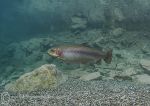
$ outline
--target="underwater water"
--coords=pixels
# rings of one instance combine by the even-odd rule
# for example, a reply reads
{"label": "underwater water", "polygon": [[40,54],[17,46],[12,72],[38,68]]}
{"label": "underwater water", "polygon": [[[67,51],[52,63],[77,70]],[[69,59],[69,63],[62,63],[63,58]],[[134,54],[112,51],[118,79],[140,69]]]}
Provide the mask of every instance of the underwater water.
{"label": "underwater water", "polygon": [[0,106],[33,106],[31,105],[40,106],[117,106],[150,106],[150,28],[150,0],[69,0],[4,0],[0,2],[0,82]]}

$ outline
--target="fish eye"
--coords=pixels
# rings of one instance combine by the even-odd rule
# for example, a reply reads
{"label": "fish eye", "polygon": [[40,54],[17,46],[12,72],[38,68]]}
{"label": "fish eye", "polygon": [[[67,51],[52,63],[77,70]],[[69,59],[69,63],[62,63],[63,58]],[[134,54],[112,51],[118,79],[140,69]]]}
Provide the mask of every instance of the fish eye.
{"label": "fish eye", "polygon": [[57,49],[56,48],[52,48],[51,51],[52,52],[56,52]]}
{"label": "fish eye", "polygon": [[53,49],[51,49],[51,52],[55,52],[55,50]]}

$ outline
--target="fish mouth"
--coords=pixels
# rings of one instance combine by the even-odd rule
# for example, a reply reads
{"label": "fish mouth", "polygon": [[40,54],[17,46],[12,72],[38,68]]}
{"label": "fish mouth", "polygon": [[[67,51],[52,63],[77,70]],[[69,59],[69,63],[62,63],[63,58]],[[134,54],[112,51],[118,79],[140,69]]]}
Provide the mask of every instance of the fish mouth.
{"label": "fish mouth", "polygon": [[59,57],[54,51],[50,50],[48,50],[48,54],[51,56],[55,57]]}

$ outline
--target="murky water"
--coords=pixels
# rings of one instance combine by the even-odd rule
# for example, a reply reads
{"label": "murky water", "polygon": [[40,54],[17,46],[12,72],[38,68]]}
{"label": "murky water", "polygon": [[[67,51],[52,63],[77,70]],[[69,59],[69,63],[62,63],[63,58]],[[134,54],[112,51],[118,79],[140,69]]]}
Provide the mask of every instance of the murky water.
{"label": "murky water", "polygon": [[[94,104],[92,102],[87,102],[86,106],[104,105],[119,106],[122,104],[126,103],[125,106],[134,105],[149,106],[150,96],[150,91],[149,87],[150,81],[150,18],[149,14],[150,6],[150,0],[118,0],[92,0],[43,0],[24,0],[20,1],[16,0],[6,0],[4,1],[0,1],[0,65],[0,81],[1,95],[0,104],[5,105],[11,105],[15,103],[19,103],[22,106],[29,103],[21,104],[22,98],[18,99],[13,100],[17,102],[12,102],[10,98],[15,95],[16,98],[18,98],[18,90],[23,95],[27,94],[28,98],[32,96],[33,104],[39,105],[43,103],[43,99],[47,95],[52,95],[58,97],[69,97],[71,100],[63,98],[65,102],[53,105],[68,106],[72,105],[76,106],[85,104],[89,97],[95,98]],[[101,61],[84,64],[74,63],[66,61],[62,58],[57,58],[60,56],[52,56],[47,53],[49,49],[62,45],[68,46],[73,45],[78,45],[91,48],[94,50],[103,51],[107,51],[108,49],[112,49],[112,60],[110,64],[104,62],[103,58],[107,58],[103,55]],[[44,104],[48,104],[50,100],[58,101],[58,98],[46,98],[49,100]],[[107,98],[107,101],[98,98],[98,92],[102,96]],[[119,91],[111,91],[113,85],[115,90],[125,89],[119,93]],[[83,56],[87,57],[87,54],[91,54],[93,51],[84,54]],[[41,102],[37,102],[38,97],[42,98]],[[79,95],[78,91],[84,94],[83,95]],[[101,90],[106,86],[107,90]],[[108,95],[112,95],[112,99],[110,99]],[[77,92],[71,96],[73,91]],[[81,53],[82,50],[76,51]],[[54,83],[55,87],[51,87]],[[121,101],[118,103],[114,102],[116,101]],[[28,94],[32,91],[31,95]],[[141,89],[147,89],[142,91]],[[73,83],[74,87],[71,86]],[[60,80],[62,81],[60,85]],[[96,87],[101,85],[101,87]],[[113,95],[118,95],[117,97]]]}

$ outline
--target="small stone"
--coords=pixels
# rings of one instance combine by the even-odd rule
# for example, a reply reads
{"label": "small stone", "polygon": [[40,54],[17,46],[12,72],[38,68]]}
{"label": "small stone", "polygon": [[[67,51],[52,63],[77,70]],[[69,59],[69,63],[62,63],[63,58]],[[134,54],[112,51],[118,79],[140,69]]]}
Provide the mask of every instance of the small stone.
{"label": "small stone", "polygon": [[109,33],[112,35],[117,37],[122,35],[124,33],[124,29],[120,28],[117,28],[113,30]]}
{"label": "small stone", "polygon": [[150,76],[146,74],[141,74],[143,75],[137,75],[133,78],[138,82],[144,84],[150,84]]}
{"label": "small stone", "polygon": [[112,12],[113,12],[113,18],[118,21],[123,21],[125,18],[122,11],[120,11],[122,10],[118,8],[114,8]]}
{"label": "small stone", "polygon": [[94,80],[100,78],[101,74],[99,72],[95,72],[93,73],[87,74],[82,76],[82,77],[79,78],[82,80],[87,81]]}
{"label": "small stone", "polygon": [[80,24],[83,23],[81,24],[86,24],[87,22],[84,18],[78,17],[72,17],[71,19],[73,24],[78,24],[76,23]]}
{"label": "small stone", "polygon": [[116,69],[121,70],[125,69],[127,65],[125,64],[127,63],[118,63],[116,67]]}
{"label": "small stone", "polygon": [[145,69],[149,71],[150,71],[150,60],[143,59],[140,61],[140,65]]}
{"label": "small stone", "polygon": [[87,20],[84,18],[79,17],[75,16],[71,18],[72,22],[71,29],[74,30],[82,30],[86,28],[87,26]]}
{"label": "small stone", "polygon": [[128,80],[133,80],[132,77],[132,76],[137,75],[137,74],[142,72],[142,70],[139,70],[132,67],[125,69],[122,71],[115,71],[115,70],[110,72],[110,74],[109,74],[111,78],[117,79]]}
{"label": "small stone", "polygon": [[90,73],[81,69],[83,68],[79,68],[79,69],[72,70],[69,75],[69,77],[74,78],[80,78],[81,76],[89,74]]}
{"label": "small stone", "polygon": [[122,76],[131,76],[137,74],[136,70],[133,68],[129,68],[125,70],[124,70],[122,74]]}
{"label": "small stone", "polygon": [[114,79],[115,76],[119,74],[119,72],[115,70],[111,70],[109,73],[109,79]]}

